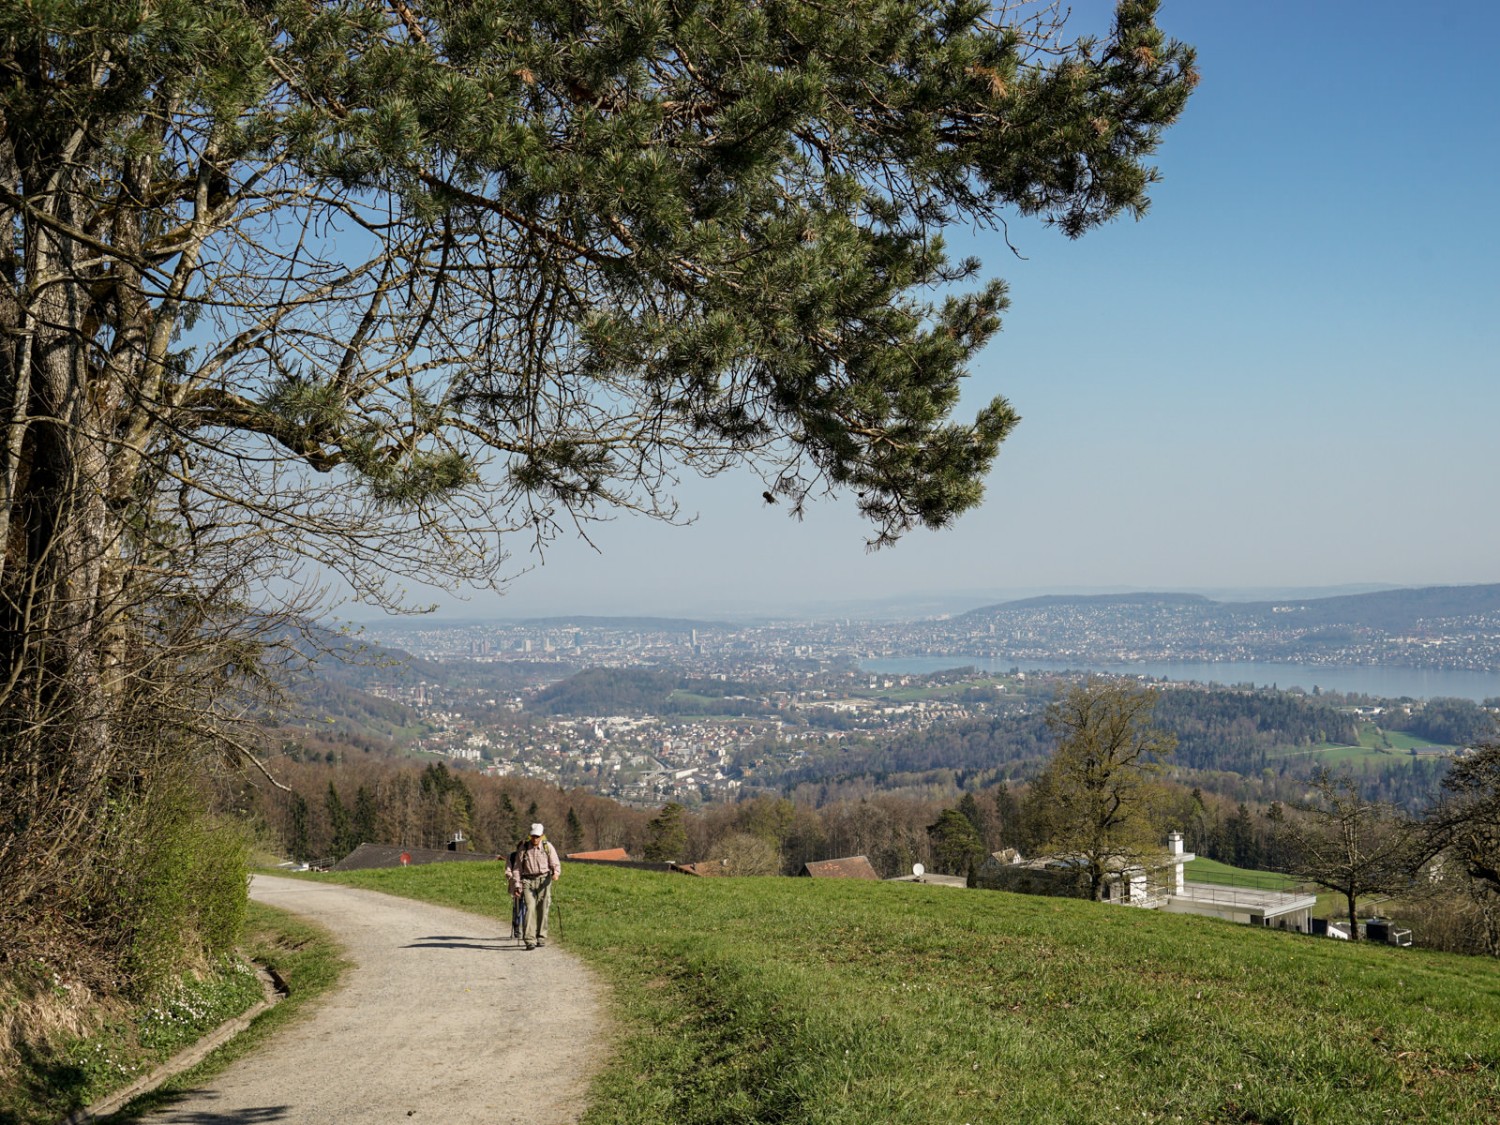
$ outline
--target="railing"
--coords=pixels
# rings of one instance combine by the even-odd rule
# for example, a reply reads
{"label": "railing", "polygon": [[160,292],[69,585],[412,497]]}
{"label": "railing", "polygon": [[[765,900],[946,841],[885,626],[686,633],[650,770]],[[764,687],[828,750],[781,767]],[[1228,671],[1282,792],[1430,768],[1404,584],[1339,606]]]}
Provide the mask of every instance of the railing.
{"label": "railing", "polygon": [[1251,905],[1264,904],[1271,895],[1283,898],[1314,898],[1312,894],[1301,891],[1267,887],[1259,888],[1213,884],[1192,881],[1185,884],[1183,892],[1179,897],[1228,905]]}

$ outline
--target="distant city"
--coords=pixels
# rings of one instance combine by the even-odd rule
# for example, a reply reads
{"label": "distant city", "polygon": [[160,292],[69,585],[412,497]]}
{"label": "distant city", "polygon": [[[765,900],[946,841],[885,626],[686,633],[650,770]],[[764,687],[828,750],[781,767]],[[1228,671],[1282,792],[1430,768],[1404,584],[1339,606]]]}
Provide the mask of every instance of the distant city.
{"label": "distant city", "polygon": [[1170,661],[1270,661],[1313,666],[1373,666],[1500,672],[1500,585],[1400,590],[1329,598],[1263,602],[1217,602],[1201,596],[1165,594],[1044,597],[913,620],[775,621],[742,625],[652,618],[550,618],[528,621],[381,625],[366,630],[371,639],[429,658],[533,659],[545,655],[592,663],[692,660],[707,671],[742,671],[760,661],[779,663],[790,657],[834,664],[909,655],[1123,664]]}
{"label": "distant city", "polygon": [[[400,749],[436,754],[494,775],[525,775],[645,804],[668,798],[707,801],[785,785],[809,759],[868,741],[915,736],[938,725],[1041,713],[1058,669],[1109,666],[1179,688],[1234,679],[1164,675],[1150,670],[1165,664],[1316,669],[1327,680],[1335,669],[1408,670],[1408,677],[1469,678],[1485,690],[1425,692],[1423,696],[1460,695],[1494,710],[1500,704],[1500,586],[1397,591],[1302,601],[1225,603],[1187,594],[1039,598],[913,621],[771,621],[749,624],[653,618],[551,618],[526,621],[405,622],[366,629],[365,639],[418,658],[411,666],[376,660],[356,673],[360,690],[410,708],[417,722],[393,738]],[[1366,719],[1397,709],[1358,705],[1388,694],[1343,687],[1341,707]],[[969,665],[977,671],[949,673],[950,687],[929,673]]]}

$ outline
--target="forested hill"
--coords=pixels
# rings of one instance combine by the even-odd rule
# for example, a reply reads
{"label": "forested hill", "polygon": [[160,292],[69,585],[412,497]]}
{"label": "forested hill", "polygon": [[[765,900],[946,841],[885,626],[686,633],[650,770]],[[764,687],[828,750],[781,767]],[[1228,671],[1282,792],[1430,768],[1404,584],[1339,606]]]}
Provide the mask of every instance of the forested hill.
{"label": "forested hill", "polygon": [[1343,626],[1388,630],[1407,629],[1447,619],[1500,614],[1500,584],[1386,590],[1353,595],[1246,602],[1217,601],[1200,595],[1164,592],[1036,597],[991,605],[968,611],[962,618],[973,619],[1041,609],[1144,610],[1200,610],[1206,623],[1234,619],[1242,623],[1293,624],[1303,628]]}
{"label": "forested hill", "polygon": [[1447,619],[1500,614],[1500,583],[1468,586],[1447,586],[1383,591],[1361,594],[1277,602],[1270,601],[1239,604],[1232,608],[1267,616],[1290,612],[1304,625],[1352,625],[1389,630],[1404,629]]}
{"label": "forested hill", "polygon": [[974,609],[960,616],[965,617],[981,617],[1004,611],[1072,607],[1141,607],[1186,606],[1214,607],[1221,604],[1201,595],[1164,592],[1137,592],[1131,593],[1092,595],[1045,595],[1005,602]]}
{"label": "forested hill", "polygon": [[935,625],[928,646],[947,646],[950,651],[1016,659],[1169,660],[1264,661],[1500,670],[1500,584],[1392,590],[1317,598],[1227,602],[1190,594],[1162,593],[1035,598],[987,606]]}
{"label": "forested hill", "polygon": [[[1354,717],[1311,697],[1271,691],[1199,690],[1166,689],[1159,692],[1153,721],[1179,739],[1171,764],[1190,769],[1255,775],[1268,766],[1275,751],[1311,747],[1325,742],[1352,743],[1359,737]],[[790,784],[945,769],[971,773],[995,770],[1012,777],[1029,777],[1053,751],[1057,736],[1046,727],[1044,713],[1040,710],[997,715],[902,732],[889,739],[847,743],[821,755],[812,753],[787,771],[783,782]],[[1299,767],[1309,770],[1318,764],[1311,757],[1295,759]]]}

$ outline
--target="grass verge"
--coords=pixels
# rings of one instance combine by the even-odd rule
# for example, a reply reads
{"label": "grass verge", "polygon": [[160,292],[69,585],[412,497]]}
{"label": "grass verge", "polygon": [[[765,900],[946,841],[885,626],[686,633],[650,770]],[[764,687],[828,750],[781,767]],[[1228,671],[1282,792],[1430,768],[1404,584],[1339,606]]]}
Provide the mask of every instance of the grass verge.
{"label": "grass verge", "polygon": [[[0,1122],[53,1122],[130,1084],[231,1017],[244,1012],[262,999],[262,987],[253,969],[243,961],[230,957],[198,974],[186,975],[159,990],[151,1000],[131,1007],[120,1002],[91,998],[69,1013],[68,1026],[46,1029],[48,1001],[64,997],[39,995],[34,989],[23,989],[17,997],[17,1019],[27,1030],[17,1049],[13,1069],[0,1091]],[[51,986],[53,993],[70,988],[53,976]]]}
{"label": "grass verge", "polygon": [[[706,879],[574,864],[558,888],[560,942],[588,959],[611,982],[619,1029],[614,1060],[597,1082],[586,1125],[768,1123],[992,1123],[1485,1121],[1500,1119],[1500,971],[1493,961],[1335,942],[1187,917],[1063,900],[919,885],[779,879]],[[508,907],[494,872],[480,865],[441,865],[340,875],[342,881],[501,917]]]}
{"label": "grass verge", "polygon": [[309,1005],[335,985],[347,964],[336,941],[326,930],[286,912],[253,901],[249,904],[243,946],[250,958],[275,970],[289,988],[287,997],[255,1019],[248,1028],[190,1068],[175,1075],[160,1086],[132,1100],[103,1121],[124,1122],[172,1104],[183,1092],[203,1084],[237,1059],[255,1049],[277,1031],[302,1015]]}

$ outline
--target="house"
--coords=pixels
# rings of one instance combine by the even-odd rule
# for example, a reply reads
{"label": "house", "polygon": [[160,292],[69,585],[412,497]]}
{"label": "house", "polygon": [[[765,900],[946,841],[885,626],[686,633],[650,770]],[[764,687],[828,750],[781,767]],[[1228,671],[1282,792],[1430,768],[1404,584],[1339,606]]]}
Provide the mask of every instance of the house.
{"label": "house", "polygon": [[[1272,889],[1190,882],[1185,879],[1185,865],[1197,856],[1184,851],[1182,834],[1170,833],[1166,851],[1112,871],[1105,889],[1104,901],[1150,909],[1219,917],[1240,923],[1311,932],[1311,912],[1316,904],[1316,896]],[[1020,893],[1089,898],[1089,879],[1081,863],[1068,857],[1046,856],[1026,861],[1012,849],[990,855],[976,872],[975,886]]]}
{"label": "house", "polygon": [[879,876],[865,855],[805,863],[798,874],[802,876],[816,878],[845,878],[879,880]]}
{"label": "house", "polygon": [[1187,913],[1219,917],[1244,924],[1265,926],[1311,933],[1311,913],[1317,902],[1315,895],[1282,891],[1277,889],[1190,882],[1184,880],[1183,864],[1195,857],[1182,851],[1182,834],[1174,832],[1169,837],[1170,854],[1176,862],[1164,909],[1174,913]]}

